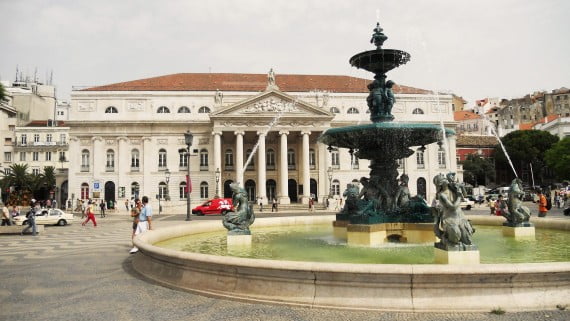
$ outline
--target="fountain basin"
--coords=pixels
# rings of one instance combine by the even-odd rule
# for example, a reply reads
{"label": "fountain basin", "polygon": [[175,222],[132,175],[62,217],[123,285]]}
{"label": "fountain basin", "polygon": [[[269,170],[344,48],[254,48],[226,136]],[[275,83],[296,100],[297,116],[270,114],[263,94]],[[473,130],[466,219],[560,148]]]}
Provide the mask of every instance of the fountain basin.
{"label": "fountain basin", "polygon": [[[427,145],[441,140],[443,138],[441,127],[433,124],[417,123],[385,122],[374,123],[327,129],[318,139],[319,142],[328,145],[359,150],[358,155],[359,158],[370,159],[380,151],[385,152],[386,151],[404,153],[404,155],[395,155],[396,158],[408,157],[408,147],[412,146]],[[446,129],[446,136],[450,136],[455,135],[454,130]]]}
{"label": "fountain basin", "polygon": [[[555,309],[556,304],[570,304],[570,263],[493,264],[458,266],[427,264],[385,264],[381,265],[282,261],[226,257],[178,251],[158,247],[152,244],[165,240],[185,235],[224,230],[218,221],[204,221],[191,224],[149,231],[135,238],[135,244],[140,250],[133,260],[133,268],[144,276],[165,285],[205,295],[256,302],[343,309],[409,311],[488,311],[497,307],[512,311]],[[330,224],[336,217],[332,216],[263,218],[256,221],[256,227],[313,224]],[[570,230],[570,222],[550,219],[542,219],[534,222],[538,228]],[[503,222],[500,218],[473,216],[472,221],[476,224],[500,226]],[[451,296],[454,300],[445,300]]]}

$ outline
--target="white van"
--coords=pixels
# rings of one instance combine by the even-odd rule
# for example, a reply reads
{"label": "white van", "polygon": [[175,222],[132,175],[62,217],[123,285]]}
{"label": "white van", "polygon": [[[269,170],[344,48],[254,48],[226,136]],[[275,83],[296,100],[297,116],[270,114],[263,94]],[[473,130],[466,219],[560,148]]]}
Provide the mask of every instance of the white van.
{"label": "white van", "polygon": [[508,193],[510,189],[510,187],[501,187],[499,188],[498,189],[498,194],[505,196],[503,197],[508,197]]}

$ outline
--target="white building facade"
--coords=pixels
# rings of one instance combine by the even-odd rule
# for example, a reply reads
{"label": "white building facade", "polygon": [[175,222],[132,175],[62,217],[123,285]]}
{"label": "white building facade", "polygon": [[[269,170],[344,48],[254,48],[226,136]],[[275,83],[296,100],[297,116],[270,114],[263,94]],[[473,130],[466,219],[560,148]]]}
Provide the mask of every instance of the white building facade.
{"label": "white building facade", "polygon": [[[369,80],[344,76],[308,75],[276,75],[274,84],[263,74],[177,74],[73,91],[66,125],[69,129],[69,197],[73,199],[105,199],[121,205],[127,199],[145,195],[152,199],[161,198],[166,212],[183,213],[185,209],[188,165],[190,166],[191,202],[194,206],[216,196],[231,197],[229,183],[240,182],[248,192],[251,201],[267,203],[274,198],[281,204],[306,203],[312,196],[322,203],[330,193],[339,198],[348,183],[369,175],[368,160],[356,160],[344,149],[328,151],[326,146],[317,142],[319,135],[329,128],[370,122],[366,100]],[[452,135],[445,143],[413,148],[416,153],[401,163],[400,169],[410,176],[410,191],[430,199],[436,194],[431,180],[439,172],[457,171],[455,139]],[[435,95],[423,90],[401,86],[395,88],[396,102],[392,111],[397,121],[443,123],[448,128],[455,129],[450,95]],[[194,135],[188,164],[184,134],[188,130]]]}

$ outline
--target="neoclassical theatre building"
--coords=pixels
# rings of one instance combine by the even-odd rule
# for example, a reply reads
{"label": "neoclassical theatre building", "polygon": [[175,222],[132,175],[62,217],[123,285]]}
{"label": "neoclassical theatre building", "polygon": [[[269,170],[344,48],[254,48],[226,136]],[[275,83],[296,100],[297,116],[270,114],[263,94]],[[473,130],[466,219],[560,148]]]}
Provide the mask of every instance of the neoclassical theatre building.
{"label": "neoclassical theatre building", "polygon": [[[371,80],[346,76],[275,74],[185,73],[169,75],[77,90],[72,91],[70,109],[66,123],[70,131],[69,156],[69,199],[96,198],[121,204],[132,197],[146,195],[153,200],[160,198],[166,212],[184,212],[186,204],[187,170],[190,165],[191,197],[192,206],[215,197],[231,197],[230,183],[239,182],[246,188],[251,201],[267,203],[274,198],[281,204],[306,203],[311,196],[321,203],[331,194],[336,198],[341,196],[347,184],[369,174],[368,160],[359,160],[343,149],[337,150],[316,142],[319,135],[329,128],[370,122],[366,98],[368,94],[367,85]],[[400,171],[410,176],[409,187],[413,195],[420,194],[431,200],[435,192],[430,180],[439,172],[457,171],[455,137],[447,137],[445,143],[414,147],[415,154],[400,162]],[[438,123],[454,130],[451,95],[434,95],[431,91],[395,85],[396,102],[392,111],[397,121],[408,121]],[[188,158],[184,135],[188,130],[194,135]]]}

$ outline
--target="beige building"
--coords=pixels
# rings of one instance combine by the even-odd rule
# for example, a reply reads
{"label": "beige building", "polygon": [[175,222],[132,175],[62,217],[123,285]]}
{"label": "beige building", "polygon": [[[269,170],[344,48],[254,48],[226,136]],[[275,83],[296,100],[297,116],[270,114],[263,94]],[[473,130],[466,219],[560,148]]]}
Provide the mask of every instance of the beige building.
{"label": "beige building", "polygon": [[[194,205],[217,196],[230,197],[229,183],[240,182],[248,192],[251,201],[276,199],[282,204],[305,202],[312,196],[322,203],[330,192],[339,197],[351,181],[369,175],[368,160],[355,159],[344,149],[328,151],[326,146],[316,142],[319,135],[329,128],[370,122],[366,100],[370,80],[344,76],[314,75],[278,75],[272,79],[264,74],[201,74],[188,73],[163,76],[73,91],[67,121],[70,133],[69,158],[70,162],[69,191],[71,199],[99,198],[121,203],[132,197],[146,195],[153,199],[169,199],[162,204],[167,212],[185,212],[188,165],[192,184],[191,201]],[[431,199],[435,192],[430,182],[437,173],[457,170],[454,137],[448,137],[447,143],[413,148],[418,152],[402,162],[400,168],[410,176],[410,190]],[[444,123],[446,127],[455,129],[450,95],[437,96],[428,91],[404,86],[395,86],[396,102],[392,111],[397,121]],[[189,165],[187,159],[183,134],[188,130],[194,135]]]}
{"label": "beige building", "polygon": [[11,106],[6,102],[0,102],[0,154],[1,159],[0,166],[0,172],[3,172],[4,174],[8,174],[9,168],[14,162],[14,153],[13,149],[14,145],[14,132],[16,125],[16,116],[17,114],[16,109]]}

